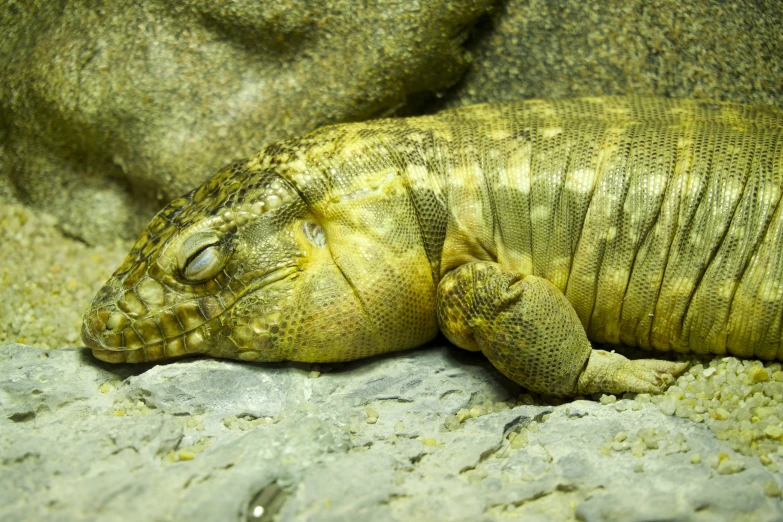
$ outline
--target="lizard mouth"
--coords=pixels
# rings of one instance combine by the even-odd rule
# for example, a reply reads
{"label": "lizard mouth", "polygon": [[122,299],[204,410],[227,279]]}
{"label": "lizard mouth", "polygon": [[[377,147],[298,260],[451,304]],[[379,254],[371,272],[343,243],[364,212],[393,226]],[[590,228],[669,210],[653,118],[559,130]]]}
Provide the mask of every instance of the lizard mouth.
{"label": "lizard mouth", "polygon": [[132,319],[114,303],[93,308],[84,317],[81,332],[83,342],[99,359],[111,362],[142,362],[151,360],[170,359],[206,352],[208,348],[206,340],[210,333],[219,329],[221,315],[230,309],[246,295],[295,276],[298,267],[289,265],[271,271],[263,275],[256,276],[225,308],[215,296],[209,296],[191,301],[177,313],[172,312],[173,307]]}

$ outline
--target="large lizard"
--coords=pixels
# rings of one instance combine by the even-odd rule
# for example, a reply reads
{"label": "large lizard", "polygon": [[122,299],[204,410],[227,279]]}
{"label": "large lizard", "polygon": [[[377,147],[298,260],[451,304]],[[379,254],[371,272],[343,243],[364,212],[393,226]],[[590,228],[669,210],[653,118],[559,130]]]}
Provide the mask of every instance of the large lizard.
{"label": "large lizard", "polygon": [[652,359],[630,360],[616,353],[592,348],[591,343],[618,343],[650,349],[783,360],[782,329],[783,305],[783,111],[738,105],[662,99],[593,98],[555,101],[530,101],[459,108],[430,116],[329,126],[267,147],[254,156],[225,167],[209,182],[170,204],[155,217],[85,314],[82,337],[98,359],[114,362],[158,361],[199,353],[252,361],[338,362],[419,346],[442,332],[458,347],[483,353],[503,374],[531,390],[562,397],[595,392],[660,392],[686,364]]}

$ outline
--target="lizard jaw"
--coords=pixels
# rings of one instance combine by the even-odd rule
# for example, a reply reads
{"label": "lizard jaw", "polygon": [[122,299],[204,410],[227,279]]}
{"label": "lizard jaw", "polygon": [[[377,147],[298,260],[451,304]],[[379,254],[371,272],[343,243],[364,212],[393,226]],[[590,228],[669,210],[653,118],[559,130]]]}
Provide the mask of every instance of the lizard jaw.
{"label": "lizard jaw", "polygon": [[[208,341],[212,332],[221,329],[221,316],[232,309],[244,296],[295,276],[298,269],[295,265],[288,265],[275,269],[260,277],[255,277],[252,284],[247,285],[241,295],[226,307],[216,305],[214,297],[206,296],[212,306],[206,306],[204,301],[200,305],[193,303],[188,307],[201,321],[193,323],[181,316],[177,324],[188,327],[177,332],[172,331],[171,326],[166,330],[159,319],[155,320],[155,314],[149,313],[142,317],[135,317],[120,310],[116,304],[110,303],[94,308],[85,315],[82,325],[81,334],[85,346],[91,349],[96,357],[107,362],[140,362],[172,359],[209,352],[213,348]],[[132,344],[127,345],[129,334]]]}

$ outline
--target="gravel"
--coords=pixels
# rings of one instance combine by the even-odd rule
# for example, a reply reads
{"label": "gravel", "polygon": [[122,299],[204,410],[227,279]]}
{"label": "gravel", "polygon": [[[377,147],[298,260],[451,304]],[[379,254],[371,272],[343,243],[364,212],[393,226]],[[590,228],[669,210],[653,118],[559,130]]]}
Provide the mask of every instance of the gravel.
{"label": "gravel", "polygon": [[20,205],[0,205],[0,309],[0,343],[16,342],[53,348],[82,346],[80,332],[82,314],[97,291],[123,259],[132,244],[128,241],[116,241],[106,246],[90,247],[59,232],[54,218],[42,212],[36,212]]}

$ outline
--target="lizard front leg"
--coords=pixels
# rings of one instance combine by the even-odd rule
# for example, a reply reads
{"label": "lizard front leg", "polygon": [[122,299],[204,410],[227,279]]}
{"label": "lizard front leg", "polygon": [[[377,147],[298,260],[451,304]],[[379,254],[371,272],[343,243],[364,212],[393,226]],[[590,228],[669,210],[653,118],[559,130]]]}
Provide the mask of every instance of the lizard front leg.
{"label": "lizard front leg", "polygon": [[551,283],[543,278],[506,271],[497,263],[477,261],[462,265],[448,273],[441,281],[438,288],[438,318],[441,329],[450,341],[462,348],[483,352],[494,366],[509,378],[530,390],[555,396],[568,396],[597,392],[618,393],[627,391],[654,393],[661,392],[688,364],[656,360],[630,360],[618,354],[601,350],[593,350],[577,314],[565,296]]}

